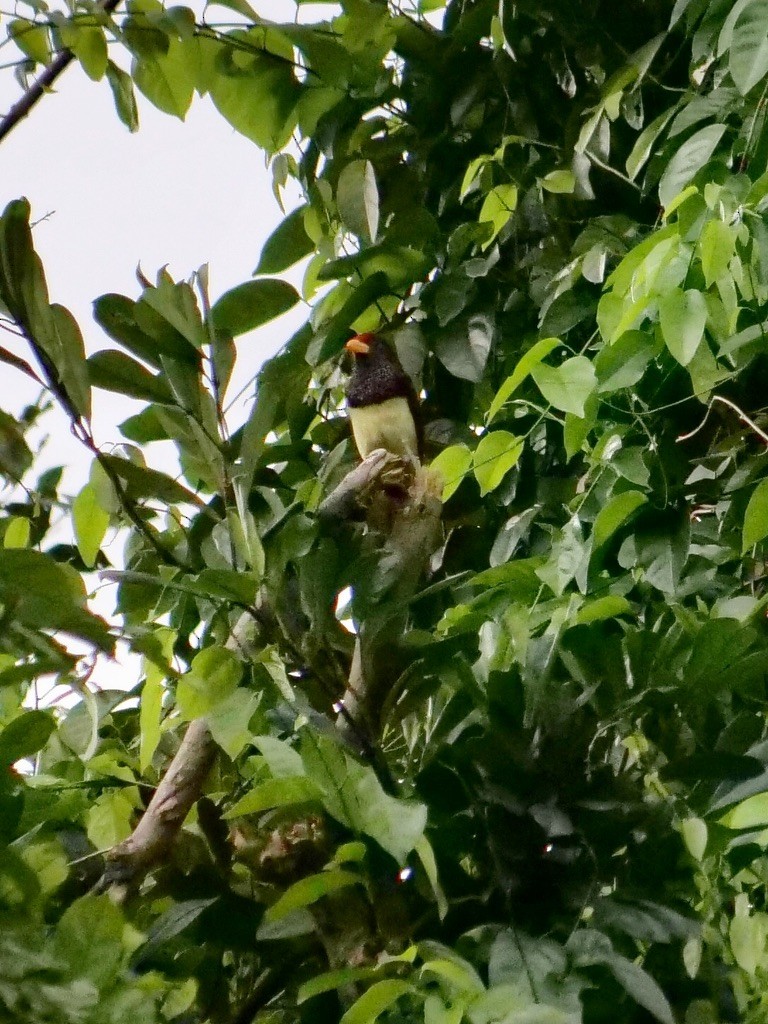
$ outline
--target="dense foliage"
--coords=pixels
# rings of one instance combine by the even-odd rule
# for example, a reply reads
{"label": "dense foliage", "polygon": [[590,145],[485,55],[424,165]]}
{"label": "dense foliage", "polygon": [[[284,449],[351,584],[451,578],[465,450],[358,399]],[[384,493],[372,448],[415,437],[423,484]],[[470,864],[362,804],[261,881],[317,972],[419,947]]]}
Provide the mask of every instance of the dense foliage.
{"label": "dense foliage", "polygon": [[[129,0],[113,12],[83,0],[58,10],[27,0],[6,26],[21,83],[67,47],[92,79],[108,79],[121,120],[137,128],[134,86],[163,111],[183,118],[194,96],[208,96],[231,125],[271,155],[276,197],[293,178],[305,197],[265,244],[252,280],[210,302],[204,269],[177,283],[164,270],[136,296],[102,295],[93,305],[103,348],[86,357],[80,330],[65,307],[50,303],[23,199],[9,203],[0,221],[3,381],[20,372],[40,378],[45,397],[19,420],[0,411],[0,467],[5,485],[0,554],[0,1019],[21,1023],[310,1021],[540,1024],[765,1021],[768,1010],[768,747],[764,554],[768,525],[765,307],[768,300],[768,2],[764,0],[581,0],[424,0],[420,5],[350,0],[282,25],[265,21],[243,0],[226,0],[236,27],[151,0]],[[325,525],[316,510],[355,462],[343,409],[342,345],[351,332],[385,326],[422,392],[428,450],[444,481],[441,544],[391,643],[380,733],[356,750],[334,719],[350,671],[355,631],[380,620],[393,584],[363,525]],[[103,854],[130,835],[188,727],[203,717],[220,751],[171,854],[120,893],[102,883]],[[227,388],[240,337],[297,304],[299,292],[277,276],[307,257],[302,296],[313,304],[309,321],[261,371],[248,423],[227,422]],[[89,482],[74,496],[61,492],[59,471],[38,472],[31,439],[47,402],[69,421],[94,461]],[[88,427],[92,388],[128,394],[139,402],[118,446],[97,450]],[[118,643],[144,657],[144,680],[132,695],[99,686],[100,667]],[[88,606],[99,570],[119,584],[113,625]],[[71,688],[71,701],[35,708],[36,681],[54,677]],[[179,476],[153,466],[155,440],[177,444]],[[110,566],[101,546],[116,528],[125,532],[124,563]],[[48,539],[63,509],[72,518],[73,545]]]}

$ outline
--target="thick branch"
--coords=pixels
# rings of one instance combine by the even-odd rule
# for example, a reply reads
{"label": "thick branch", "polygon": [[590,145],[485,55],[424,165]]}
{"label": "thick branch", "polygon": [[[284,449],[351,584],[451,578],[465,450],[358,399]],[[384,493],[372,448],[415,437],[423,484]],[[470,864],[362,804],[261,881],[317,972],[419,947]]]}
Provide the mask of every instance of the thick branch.
{"label": "thick branch", "polygon": [[183,822],[191,808],[201,794],[203,785],[214,760],[216,747],[205,720],[199,718],[190,724],[180,746],[152,798],[148,807],[131,836],[110,851],[107,856],[107,867],[102,885],[129,883],[163,860],[173,845]]}
{"label": "thick branch", "polygon": [[[58,54],[53,62],[49,64],[33,83],[0,121],[0,142],[7,136],[14,127],[29,114],[38,101],[51,87],[74,58],[74,54],[69,49],[63,49]],[[101,5],[103,11],[110,13],[118,6],[120,0],[105,0]]]}

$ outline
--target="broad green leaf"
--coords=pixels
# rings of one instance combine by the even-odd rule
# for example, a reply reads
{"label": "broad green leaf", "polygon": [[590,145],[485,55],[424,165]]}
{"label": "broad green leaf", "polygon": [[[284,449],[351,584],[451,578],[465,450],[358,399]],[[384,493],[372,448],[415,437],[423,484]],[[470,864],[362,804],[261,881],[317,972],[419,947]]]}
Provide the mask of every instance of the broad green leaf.
{"label": "broad green leaf", "polygon": [[112,651],[114,643],[104,620],[87,611],[85,589],[81,577],[70,566],[57,563],[47,555],[31,549],[4,549],[0,550],[0,599],[12,619],[33,629],[60,630],[88,641],[106,651]]}
{"label": "broad green leaf", "polygon": [[316,800],[320,798],[320,792],[315,784],[308,778],[301,776],[269,779],[253,788],[226,812],[225,818],[229,819],[260,812],[269,808]]}
{"label": "broad green leaf", "polygon": [[736,85],[744,96],[768,74],[768,0],[752,0],[740,13],[734,25],[729,54],[729,69]]}
{"label": "broad green leaf", "polygon": [[228,649],[220,646],[211,646],[201,651],[193,658],[190,669],[178,682],[176,694],[178,707],[186,720],[191,720],[206,715],[233,693],[240,681],[243,670],[242,664],[235,654]]}
{"label": "broad green leaf", "polygon": [[154,950],[183,932],[202,915],[206,909],[216,902],[217,896],[197,899],[189,899],[173,904],[153,922],[149,930],[146,943],[137,950],[139,962],[146,958],[148,952]]}
{"label": "broad green leaf", "polygon": [[329,813],[357,832],[370,836],[401,865],[424,833],[427,817],[427,809],[422,803],[392,797],[384,791],[372,768],[358,763],[328,738],[305,732],[302,753],[305,772],[322,791],[324,804]]}
{"label": "broad green leaf", "polygon": [[413,986],[404,980],[396,979],[387,979],[376,983],[360,996],[357,1000],[344,1014],[341,1019],[340,1024],[372,1024],[403,995],[414,991]]}
{"label": "broad green leaf", "polygon": [[559,338],[548,338],[536,342],[519,360],[513,372],[503,383],[491,403],[485,420],[489,425],[517,388],[531,372],[534,366],[538,365],[548,355],[562,343]]}
{"label": "broad green leaf", "polygon": [[47,64],[51,56],[50,46],[47,26],[22,19],[15,19],[8,24],[8,34],[14,41],[21,51],[34,62],[42,64]]}
{"label": "broad green leaf", "polygon": [[375,977],[379,971],[374,967],[347,967],[317,975],[302,984],[299,988],[296,998],[297,1006],[309,999],[326,992]]}
{"label": "broad green leaf", "polygon": [[252,741],[251,720],[260,707],[262,694],[238,686],[231,694],[215,704],[206,717],[209,729],[214,740],[232,760],[238,757]]}
{"label": "broad green leaf", "polygon": [[31,526],[30,521],[27,517],[19,516],[13,516],[8,522],[3,537],[3,546],[6,548],[24,548],[28,547],[31,533]]}
{"label": "broad green leaf", "polygon": [[110,516],[101,506],[95,489],[91,483],[84,485],[72,504],[72,515],[75,537],[79,552],[87,567],[92,568],[94,565],[109,524]]}
{"label": "broad green leaf", "polygon": [[217,330],[235,337],[254,329],[286,312],[299,302],[300,298],[293,286],[279,279],[264,279],[245,283],[234,288],[224,294],[214,305],[211,312],[213,322]]}
{"label": "broad green leaf", "polygon": [[480,381],[483,375],[495,333],[494,321],[488,316],[478,313],[469,317],[455,320],[439,334],[435,350],[438,358],[452,375],[461,379],[476,382]]}
{"label": "broad green leaf", "polygon": [[606,394],[631,387],[640,381],[652,359],[659,353],[660,347],[653,336],[641,331],[627,331],[613,342],[602,347],[595,357],[594,366],[598,381],[597,394]]}
{"label": "broad green leaf", "polygon": [[480,441],[473,455],[473,469],[475,477],[480,487],[481,495],[485,495],[498,487],[506,475],[517,463],[524,448],[524,440],[506,431],[501,430],[488,433]]}
{"label": "broad green leaf", "polygon": [[91,397],[89,376],[86,362],[84,341],[78,325],[69,310],[59,304],[51,304],[50,309],[53,338],[53,351],[48,353],[55,362],[57,370],[69,401],[80,416],[89,419],[91,412]]}
{"label": "broad green leaf", "polygon": [[763,540],[768,534],[768,480],[761,480],[753,491],[748,502],[744,518],[742,537],[742,554],[746,554],[753,546]]}
{"label": "broad green leaf", "polygon": [[133,87],[133,79],[113,62],[109,59],[106,69],[107,78],[112,92],[117,114],[121,122],[132,132],[137,131],[139,126],[138,112]]}
{"label": "broad green leaf", "polygon": [[701,861],[704,855],[706,848],[708,836],[708,831],[706,823],[703,819],[696,817],[685,818],[681,823],[681,831],[687,850],[696,861]]}
{"label": "broad green leaf", "polygon": [[53,947],[57,961],[67,966],[67,974],[74,979],[79,979],[81,984],[87,980],[99,988],[112,985],[125,959],[124,932],[126,923],[120,910],[108,894],[96,895],[88,894],[77,899],[66,908],[56,928]]}
{"label": "broad green leaf", "polygon": [[738,966],[752,976],[765,962],[766,941],[768,937],[768,915],[759,911],[750,913],[747,905],[747,893],[741,893],[737,900],[737,911],[730,923],[729,938],[732,952]]}
{"label": "broad green leaf", "polygon": [[768,826],[768,792],[763,792],[750,797],[738,804],[721,819],[722,823],[731,829],[752,829]]}
{"label": "broad green leaf", "polygon": [[594,549],[603,545],[630,517],[636,510],[648,500],[646,495],[638,491],[630,490],[614,496],[608,502],[599,512],[594,523],[592,536]]}
{"label": "broad green leaf", "polygon": [[169,403],[173,401],[172,392],[163,376],[150,373],[145,367],[125,354],[115,350],[102,350],[91,355],[87,361],[90,382],[92,386],[149,402]]}
{"label": "broad green leaf", "polygon": [[113,790],[102,795],[96,799],[86,814],[85,823],[87,834],[90,841],[97,850],[108,850],[128,837],[132,831],[135,808],[122,790]]}
{"label": "broad green leaf", "polygon": [[540,362],[534,364],[529,371],[546,401],[556,409],[583,417],[585,412],[585,403],[596,387],[597,380],[594,368],[590,360],[583,356],[573,356],[557,367],[551,367]]}
{"label": "broad green leaf", "polygon": [[735,250],[735,231],[731,226],[720,220],[711,220],[705,226],[702,232],[700,242],[701,261],[707,287],[719,280],[727,271]]}
{"label": "broad green leaf", "polygon": [[365,241],[371,243],[376,241],[379,218],[379,197],[373,165],[368,160],[355,160],[345,166],[339,177],[336,196],[337,204],[342,221],[348,229]]}
{"label": "broad green leaf", "polygon": [[167,52],[145,52],[134,60],[133,71],[133,80],[140,91],[160,110],[184,120],[191,103],[195,86],[195,75],[194,62],[196,51],[183,40],[171,38]]}
{"label": "broad green leaf", "polygon": [[162,703],[164,691],[161,674],[155,667],[151,666],[154,671],[147,671],[147,677],[141,689],[140,718],[140,769],[144,773],[151,763],[161,735],[160,727],[162,712]]}
{"label": "broad green leaf", "polygon": [[615,595],[610,595],[595,599],[587,602],[580,608],[574,618],[574,624],[583,624],[612,619],[632,612],[632,607],[626,598]]}
{"label": "broad green leaf", "polygon": [[639,135],[625,163],[626,170],[630,180],[634,181],[640,171],[651,155],[655,143],[675,113],[676,108],[673,107],[665,111],[651,122]]}
{"label": "broad green leaf", "polygon": [[70,50],[80,62],[87,76],[94,81],[101,80],[107,70],[108,60],[107,44],[103,28],[71,22],[57,27],[64,46]]}
{"label": "broad green leaf", "polygon": [[430,464],[430,469],[439,473],[443,481],[442,501],[446,502],[455,492],[471,469],[473,458],[473,452],[464,444],[459,444],[444,448]]}
{"label": "broad green leaf", "polygon": [[666,996],[655,980],[637,963],[615,953],[605,959],[605,964],[617,980],[631,997],[662,1024],[675,1024],[675,1018]]}
{"label": "broad green leaf", "polygon": [[0,766],[3,770],[8,766],[21,759],[34,755],[44,747],[56,726],[56,722],[51,712],[39,710],[31,710],[22,713],[3,728],[0,732]]}
{"label": "broad green leaf", "polygon": [[274,59],[265,54],[255,57],[247,69],[232,67],[224,71],[218,70],[210,82],[210,95],[217,109],[237,131],[270,153],[276,152],[288,142],[294,126],[296,104],[300,94],[300,86],[294,77],[291,64]]}
{"label": "broad green leaf", "polygon": [[122,483],[129,497],[134,498],[151,498],[169,503],[189,503],[200,507],[203,503],[199,497],[176,480],[161,472],[118,456],[104,454],[100,460],[107,470],[112,472]]}
{"label": "broad green leaf", "polygon": [[313,251],[314,244],[305,230],[304,221],[307,206],[300,206],[286,217],[271,234],[264,244],[258,264],[253,275],[268,275],[280,273],[290,267]]}
{"label": "broad green leaf", "polygon": [[725,132],[725,124],[711,124],[693,134],[676,152],[667,165],[659,183],[659,197],[663,206],[667,207],[709,160]]}
{"label": "broad green leaf", "polygon": [[502,184],[494,187],[486,196],[482,205],[478,219],[480,224],[491,224],[492,232],[491,236],[482,243],[482,250],[487,249],[509,221],[517,206],[518,194],[518,187],[513,184]]}
{"label": "broad green leaf", "polygon": [[703,338],[707,315],[706,302],[701,292],[691,289],[684,291],[679,288],[674,288],[659,300],[659,318],[662,334],[666,345],[671,354],[681,365],[686,366],[691,362]]}
{"label": "broad green leaf", "polygon": [[544,178],[539,179],[539,183],[544,190],[551,193],[556,193],[569,194],[573,193],[575,186],[575,178],[573,172],[568,169],[561,169],[550,172]]}
{"label": "broad green leaf", "polygon": [[286,742],[271,736],[255,736],[253,741],[255,746],[260,750],[273,776],[277,778],[285,779],[299,776],[303,774],[303,764],[300,754]]}
{"label": "broad green leaf", "polygon": [[348,871],[336,870],[307,876],[292,884],[265,913],[265,921],[273,923],[295,910],[309,906],[331,893],[361,882],[361,877]]}

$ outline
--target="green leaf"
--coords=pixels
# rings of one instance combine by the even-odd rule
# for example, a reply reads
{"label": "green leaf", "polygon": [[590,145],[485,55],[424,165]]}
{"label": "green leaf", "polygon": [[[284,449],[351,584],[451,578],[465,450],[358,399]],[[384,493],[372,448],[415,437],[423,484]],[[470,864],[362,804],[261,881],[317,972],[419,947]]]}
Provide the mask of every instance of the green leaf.
{"label": "green leaf", "polygon": [[615,595],[610,595],[595,599],[587,602],[581,607],[574,618],[574,624],[584,624],[612,619],[632,612],[632,607],[626,598]]}
{"label": "green leaf", "polygon": [[491,189],[485,198],[481,208],[478,220],[480,224],[491,224],[492,234],[482,244],[482,250],[487,249],[509,221],[517,206],[518,194],[518,187],[513,184],[500,184]]}
{"label": "green leaf", "polygon": [[119,909],[107,894],[89,895],[78,898],[68,906],[57,925],[53,947],[57,959],[67,967],[67,975],[82,982],[88,979],[98,988],[105,987],[115,981],[123,964],[125,953],[123,938],[125,922]]}
{"label": "green leaf", "polygon": [[28,547],[31,534],[31,525],[30,520],[26,517],[19,516],[17,517],[11,517],[7,524],[3,537],[3,546],[6,548],[24,548]]}
{"label": "green leaf", "polygon": [[130,498],[151,498],[172,504],[177,503],[189,503],[200,507],[203,503],[200,498],[177,481],[163,473],[118,456],[103,455],[101,460],[107,469],[112,471],[122,482]]}
{"label": "green leaf", "polygon": [[22,52],[34,62],[42,64],[48,64],[51,54],[47,26],[22,19],[15,19],[8,24],[8,33]]}
{"label": "green leaf", "polygon": [[368,160],[355,160],[345,166],[339,177],[336,196],[339,213],[343,222],[348,229],[365,241],[371,243],[376,241],[379,218],[379,198],[373,166]]}
{"label": "green leaf", "polygon": [[676,197],[691,180],[705,165],[713,154],[725,131],[725,124],[714,124],[701,129],[692,135],[677,151],[666,166],[659,183],[659,197],[663,206],[668,207]]}
{"label": "green leaf", "polygon": [[241,679],[243,667],[236,655],[228,649],[220,646],[211,646],[200,652],[193,658],[190,669],[178,682],[176,696],[179,709],[186,720],[192,720],[208,714],[235,691]]}
{"label": "green leaf", "polygon": [[539,183],[545,191],[556,194],[570,194],[574,192],[575,186],[575,177],[572,171],[568,169],[561,169],[550,172],[544,178],[539,179]]}
{"label": "green leaf", "polygon": [[691,362],[703,338],[707,315],[707,309],[704,296],[698,291],[692,289],[684,291],[679,288],[674,288],[659,300],[659,318],[662,334],[666,345],[671,354],[681,365],[686,366]]}
{"label": "green leaf", "polygon": [[707,287],[719,280],[728,270],[729,264],[735,252],[735,231],[731,226],[720,220],[711,220],[704,226],[699,243],[701,256],[701,261]]}
{"label": "green leaf", "polygon": [[84,486],[75,499],[72,506],[72,517],[76,542],[82,558],[87,567],[93,568],[111,518],[109,513],[102,508],[95,488],[89,483]]}
{"label": "green leaf", "polygon": [[195,86],[195,74],[193,61],[196,55],[195,49],[185,40],[170,38],[167,52],[155,51],[145,52],[134,60],[133,71],[133,80],[141,92],[160,110],[183,120],[191,104]]}
{"label": "green leaf", "polygon": [[744,96],[768,74],[768,0],[751,0],[741,12],[734,23],[729,55],[729,69],[736,85]]}
{"label": "green leaf", "polygon": [[531,368],[531,374],[546,401],[557,409],[581,417],[585,416],[585,403],[598,384],[595,370],[590,360],[584,356],[576,356],[568,359],[559,366],[554,368],[537,361]]}
{"label": "green leaf", "polygon": [[[256,56],[248,68],[230,67],[217,71],[210,83],[210,95],[217,109],[237,131],[270,153],[276,152],[288,142],[295,123],[295,109],[301,91],[289,63],[281,63],[265,54]],[[253,44],[246,38],[246,45]]]}
{"label": "green leaf", "polygon": [[768,534],[768,480],[762,480],[755,487],[749,499],[745,513],[742,536],[742,554],[746,554],[753,546],[763,540]]}
{"label": "green leaf", "polygon": [[668,1001],[662,990],[654,979],[637,963],[614,953],[605,960],[606,965],[619,983],[636,1002],[663,1024],[675,1024],[675,1019]]}
{"label": "green leaf", "polygon": [[87,76],[94,81],[98,81],[103,78],[107,69],[108,61],[107,44],[103,28],[71,22],[57,27],[64,47],[70,50],[80,62]]}
{"label": "green leaf", "polygon": [[723,824],[732,829],[748,829],[761,828],[768,825],[768,792],[764,792],[753,795],[735,806],[721,820]]}
{"label": "green leaf", "polygon": [[89,357],[87,361],[90,382],[92,386],[150,402],[171,403],[174,399],[165,379],[160,375],[153,375],[143,366],[123,353],[113,350],[102,350]]}
{"label": "green leaf", "polygon": [[631,387],[640,381],[652,359],[659,353],[660,347],[653,336],[641,331],[628,331],[611,343],[603,346],[595,357],[594,366],[598,383],[597,394],[606,394]]}
{"label": "green leaf", "polygon": [[480,487],[482,496],[496,489],[510,470],[516,465],[524,448],[524,440],[506,431],[500,430],[488,433],[480,441],[474,453],[473,462],[474,475]]}
{"label": "green leaf", "polygon": [[71,313],[64,307],[57,304],[51,304],[50,309],[54,343],[54,351],[50,352],[69,400],[78,414],[87,419],[91,417],[91,397],[89,376],[85,356],[84,341],[78,325]]}
{"label": "green leaf", "polygon": [[705,821],[697,817],[685,818],[681,823],[681,831],[687,850],[695,860],[700,862],[704,855],[706,848],[708,836],[708,829]]}
{"label": "green leaf", "polygon": [[385,979],[373,985],[357,999],[355,1003],[345,1012],[341,1019],[340,1024],[371,1024],[404,995],[413,991],[413,986],[408,982],[397,979]]}
{"label": "green leaf", "polygon": [[537,342],[520,358],[513,373],[504,381],[490,405],[485,421],[490,424],[495,417],[517,388],[530,373],[535,366],[542,362],[542,360],[561,344],[560,338],[547,338]]}
{"label": "green leaf", "polygon": [[397,799],[384,792],[372,768],[357,763],[330,739],[305,733],[302,755],[305,772],[322,790],[324,804],[329,813],[340,821],[356,831],[370,836],[401,865],[424,833],[427,815],[426,807],[416,801]]}
{"label": "green leaf", "polygon": [[117,114],[121,122],[132,132],[137,132],[139,125],[138,111],[133,88],[133,79],[113,62],[109,59],[106,69],[107,78],[112,92]]}
{"label": "green leaf", "polygon": [[646,495],[638,491],[630,490],[614,496],[608,502],[599,512],[594,523],[592,536],[594,549],[603,545],[630,517],[636,510],[648,500]]}
{"label": "green leaf", "polygon": [[182,933],[203,914],[205,910],[216,902],[217,896],[197,899],[189,899],[173,904],[153,922],[147,935],[147,941],[137,950],[137,959],[139,963],[146,958],[148,954]]}
{"label": "green leaf", "polygon": [[376,967],[349,967],[331,971],[329,971],[311,978],[300,986],[296,998],[297,1006],[318,995],[344,986],[375,977],[378,972]]}
{"label": "green leaf", "polygon": [[258,264],[253,275],[268,275],[280,273],[292,266],[313,251],[314,244],[305,230],[304,217],[308,206],[304,205],[299,207],[287,216],[272,233],[264,244]]}
{"label": "green leaf", "polygon": [[654,119],[639,135],[626,161],[625,167],[630,180],[634,181],[640,171],[651,155],[656,141],[674,115],[677,108],[673,106]]}
{"label": "green leaf", "polygon": [[272,778],[253,788],[227,811],[224,817],[229,819],[260,812],[269,808],[311,801],[320,799],[320,792],[316,785],[305,776]]}
{"label": "green leaf", "polygon": [[338,870],[323,872],[305,877],[291,885],[265,913],[264,920],[268,922],[274,922],[284,917],[293,911],[313,904],[328,894],[361,882],[359,875],[347,871]]}
{"label": "green leaf", "polygon": [[57,563],[49,556],[34,550],[33,549],[0,549],[0,600],[13,620],[33,629],[61,630],[89,641],[105,651],[112,651],[113,641],[103,620],[87,611],[85,589],[82,579],[71,567]]}
{"label": "green leaf", "polygon": [[87,834],[90,841],[97,850],[107,850],[126,839],[132,833],[132,822],[135,811],[134,806],[121,790],[106,793],[96,799],[87,812],[85,821]]}
{"label": "green leaf", "polygon": [[435,347],[436,355],[450,373],[456,377],[476,383],[482,379],[494,336],[495,330],[494,320],[483,314],[474,314],[468,318],[455,321],[440,333]]}
{"label": "green leaf", "polygon": [[430,463],[430,469],[439,473],[443,480],[442,501],[446,502],[455,492],[471,469],[473,458],[473,452],[464,444],[448,446]]}
{"label": "green leaf", "polygon": [[753,976],[764,959],[764,952],[768,936],[767,917],[762,913],[752,914],[744,913],[735,915],[730,922],[729,937],[732,953],[737,964],[741,969]]}
{"label": "green leaf", "polygon": [[278,279],[263,279],[242,284],[225,293],[214,305],[211,312],[213,322],[217,330],[232,336],[238,336],[256,328],[288,311],[301,300],[294,287],[286,282]]}
{"label": "green leaf", "polygon": [[21,714],[10,722],[0,733],[0,766],[8,766],[22,759],[34,755],[44,747],[56,726],[55,719],[50,712],[39,710],[31,710]]}

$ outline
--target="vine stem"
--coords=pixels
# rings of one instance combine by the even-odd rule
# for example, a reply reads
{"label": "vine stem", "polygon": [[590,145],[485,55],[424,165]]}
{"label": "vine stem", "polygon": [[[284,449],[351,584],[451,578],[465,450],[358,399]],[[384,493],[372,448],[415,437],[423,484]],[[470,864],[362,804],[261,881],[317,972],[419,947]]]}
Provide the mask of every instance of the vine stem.
{"label": "vine stem", "polygon": [[[12,105],[7,114],[0,119],[0,142],[28,115],[39,100],[50,88],[74,59],[74,53],[68,49],[62,49],[52,61],[22,95],[18,101]],[[102,0],[101,9],[106,13],[111,13],[118,5],[121,0]]]}

